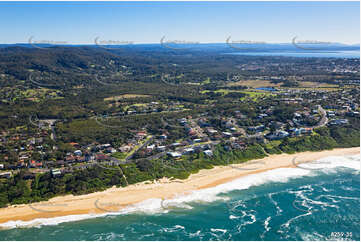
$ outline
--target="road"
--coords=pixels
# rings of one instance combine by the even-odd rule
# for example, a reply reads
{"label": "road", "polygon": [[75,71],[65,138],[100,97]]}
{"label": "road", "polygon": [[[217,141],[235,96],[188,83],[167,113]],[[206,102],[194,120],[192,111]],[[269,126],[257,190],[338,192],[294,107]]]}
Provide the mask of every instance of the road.
{"label": "road", "polygon": [[323,109],[321,105],[318,106],[318,111],[322,117],[321,118],[317,125],[313,126],[312,128],[316,128],[325,126],[328,122],[327,114],[325,110]]}
{"label": "road", "polygon": [[143,144],[136,148],[131,151],[131,154],[126,157],[125,160],[126,164],[129,160],[131,160],[133,156],[137,151],[141,149],[145,146],[149,144],[153,139],[153,136],[151,135],[149,136],[148,136],[146,141]]}
{"label": "road", "polygon": [[51,126],[51,131],[52,131],[51,135],[51,139],[55,141],[56,141],[55,126],[53,123]]}

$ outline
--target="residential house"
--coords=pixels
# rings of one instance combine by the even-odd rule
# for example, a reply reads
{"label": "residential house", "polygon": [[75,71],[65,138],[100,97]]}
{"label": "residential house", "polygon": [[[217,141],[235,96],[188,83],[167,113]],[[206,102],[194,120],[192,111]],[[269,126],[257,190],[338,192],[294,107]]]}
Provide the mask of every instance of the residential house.
{"label": "residential house", "polygon": [[11,172],[2,172],[4,173],[0,173],[0,178],[10,178],[12,174]]}
{"label": "residential house", "polygon": [[167,135],[163,134],[159,136],[159,139],[163,139],[163,140],[167,139]]}
{"label": "residential house", "polygon": [[119,147],[119,151],[124,153],[128,152],[132,150],[132,146],[130,145],[126,145]]}
{"label": "residential house", "polygon": [[289,134],[289,133],[285,131],[281,130],[282,131],[276,131],[275,133],[266,135],[266,138],[270,140],[277,140],[282,139],[290,135]]}
{"label": "residential house", "polygon": [[210,135],[214,135],[214,134],[218,133],[218,131],[212,128],[208,128],[207,131]]}
{"label": "residential house", "polygon": [[190,154],[195,152],[196,151],[192,148],[188,148],[184,149],[184,150],[182,154]]}
{"label": "residential house", "polygon": [[146,147],[147,152],[152,152],[155,148],[155,144],[153,144]]}
{"label": "residential house", "polygon": [[74,155],[79,156],[83,155],[82,154],[82,151],[80,150],[75,150],[74,153]]}
{"label": "residential house", "polygon": [[260,126],[248,127],[248,129],[249,131],[260,132],[264,130],[265,128],[265,126],[263,125],[258,125]]}
{"label": "residential house", "polygon": [[181,143],[177,142],[173,143],[172,142],[171,146],[176,147],[181,145]]}
{"label": "residential house", "polygon": [[107,153],[115,153],[116,151],[116,149],[112,147],[108,147],[106,150]]}
{"label": "residential house", "polygon": [[158,146],[157,149],[158,151],[163,152],[166,150],[166,146]]}
{"label": "residential house", "polygon": [[52,169],[51,172],[52,177],[56,177],[61,176],[61,172],[60,169]]}
{"label": "residential house", "polygon": [[206,150],[202,152],[204,153],[204,154],[210,157],[214,155],[213,154],[212,150]]}
{"label": "residential house", "polygon": [[193,143],[200,143],[202,140],[198,138],[197,139],[193,139]]}
{"label": "residential house", "polygon": [[223,135],[228,138],[232,136],[232,133],[228,132],[222,132]]}
{"label": "residential house", "polygon": [[171,156],[173,158],[178,158],[182,156],[182,154],[178,152],[168,152],[167,155]]}
{"label": "residential house", "polygon": [[331,120],[329,123],[331,125],[339,125],[348,124],[348,120],[346,119],[339,119],[335,120]]}

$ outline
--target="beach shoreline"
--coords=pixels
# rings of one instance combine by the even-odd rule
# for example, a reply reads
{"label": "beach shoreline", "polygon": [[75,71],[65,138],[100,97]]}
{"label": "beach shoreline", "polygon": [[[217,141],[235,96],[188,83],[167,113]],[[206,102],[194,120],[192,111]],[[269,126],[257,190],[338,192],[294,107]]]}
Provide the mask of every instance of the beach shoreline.
{"label": "beach shoreline", "polygon": [[178,195],[184,195],[196,190],[206,189],[230,182],[244,176],[264,172],[275,169],[296,167],[294,162],[297,157],[297,163],[309,162],[332,156],[338,156],[355,155],[360,154],[360,147],[353,147],[321,151],[317,152],[303,152],[292,154],[287,154],[271,155],[261,159],[253,160],[240,164],[236,164],[225,166],[217,166],[211,169],[204,169],[184,180],[172,180],[164,178],[153,182],[148,181],[118,188],[114,187],[98,192],[76,196],[72,195],[58,196],[47,201],[29,204],[18,205],[14,205],[4,208],[0,208],[0,225],[12,221],[30,221],[36,219],[53,218],[71,215],[102,214],[118,211],[127,206],[139,203],[149,199],[168,199],[176,197]]}

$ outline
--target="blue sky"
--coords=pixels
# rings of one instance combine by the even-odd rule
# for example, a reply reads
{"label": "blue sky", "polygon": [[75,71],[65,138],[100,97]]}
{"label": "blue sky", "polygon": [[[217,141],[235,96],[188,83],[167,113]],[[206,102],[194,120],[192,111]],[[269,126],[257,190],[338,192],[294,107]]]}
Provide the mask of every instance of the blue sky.
{"label": "blue sky", "polygon": [[132,41],[136,43],[158,43],[163,35],[168,40],[188,41],[206,43],[223,43],[228,36],[232,36],[232,40],[239,40],[289,43],[294,36],[298,36],[298,40],[310,40],[349,43],[350,44],[359,43],[360,29],[360,2],[355,2],[62,2],[0,2],[0,43],[26,43],[32,35],[34,40],[64,41],[75,44],[92,44],[97,36],[102,40],[123,41]]}

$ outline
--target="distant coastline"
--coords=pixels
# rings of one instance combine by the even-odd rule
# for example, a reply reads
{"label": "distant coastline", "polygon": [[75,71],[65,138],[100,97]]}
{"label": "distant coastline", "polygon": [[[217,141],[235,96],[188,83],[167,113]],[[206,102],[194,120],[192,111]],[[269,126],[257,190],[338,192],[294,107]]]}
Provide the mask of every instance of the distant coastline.
{"label": "distant coastline", "polygon": [[334,50],[336,51],[329,50],[331,51],[288,51],[290,50],[282,51],[278,50],[272,51],[265,51],[261,48],[260,51],[246,52],[248,51],[233,53],[226,53],[224,54],[231,55],[241,55],[262,56],[275,56],[290,57],[309,58],[307,57],[314,58],[360,58],[360,52],[355,50],[343,51],[344,50],[340,51]]}
{"label": "distant coastline", "polygon": [[244,176],[264,172],[270,170],[281,168],[295,168],[295,158],[299,163],[315,161],[330,156],[336,156],[355,155],[360,154],[360,147],[337,149],[315,152],[305,152],[290,154],[271,155],[262,159],[252,160],[245,163],[229,166],[218,166],[208,170],[202,170],[195,174],[184,180],[172,180],[164,178],[158,181],[138,183],[121,188],[110,188],[104,191],[78,196],[69,195],[56,197],[44,202],[20,205],[14,205],[0,209],[0,227],[7,228],[25,225],[32,226],[45,219],[58,219],[63,218],[64,221],[86,219],[90,215],[102,215],[121,210],[127,206],[140,203],[149,199],[169,199],[179,195],[188,194],[193,191],[210,188],[235,180]]}
{"label": "distant coastline", "polygon": [[[335,43],[331,44],[315,44],[308,46],[307,44],[308,49],[303,49],[301,44],[298,47],[291,43],[246,44],[232,44],[232,45],[225,43],[200,43],[196,44],[186,44],[185,51],[208,51],[224,55],[235,55],[258,56],[272,56],[310,58],[360,58],[360,44],[349,45],[345,44],[339,44]],[[25,48],[41,48],[45,49],[58,48],[76,48],[80,47],[95,48],[101,48],[95,44],[35,44],[37,45],[26,43],[15,43],[13,44],[0,44],[0,48],[18,47]],[[116,51],[120,49],[152,49],[165,51],[169,49],[162,47],[161,43],[131,43],[133,44],[113,45],[109,45],[111,50]]]}

